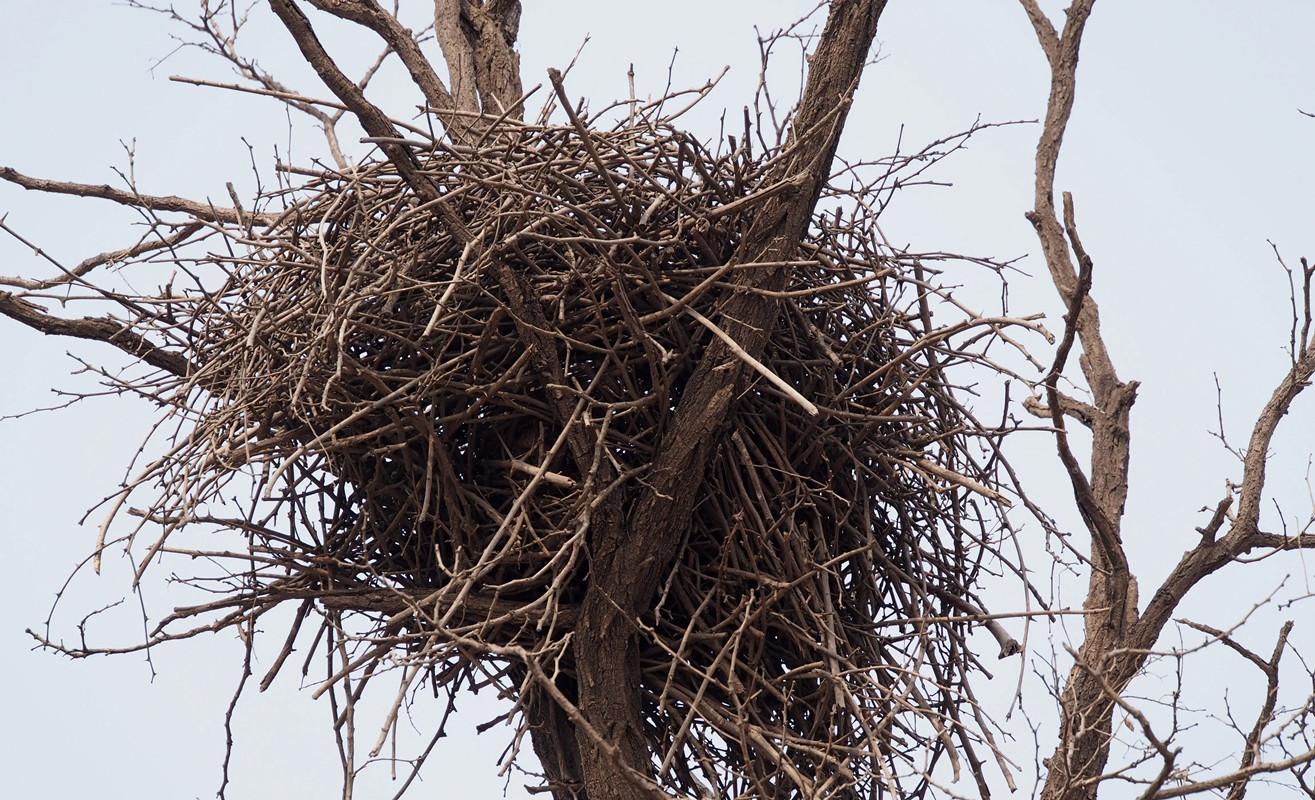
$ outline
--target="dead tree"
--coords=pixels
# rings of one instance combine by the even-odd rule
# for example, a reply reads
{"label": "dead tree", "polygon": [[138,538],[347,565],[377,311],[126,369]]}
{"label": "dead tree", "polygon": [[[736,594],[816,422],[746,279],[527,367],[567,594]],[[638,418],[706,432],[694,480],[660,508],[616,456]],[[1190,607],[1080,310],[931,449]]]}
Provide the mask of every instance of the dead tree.
{"label": "dead tree", "polygon": [[[207,597],[164,616],[143,646],[66,645],[51,631],[34,634],[42,646],[75,657],[129,651],[219,630],[237,631],[250,654],[258,620],[279,606],[296,610],[259,688],[276,680],[296,648],[322,653],[328,666],[314,693],[332,703],[347,794],[355,772],[356,705],[368,685],[399,681],[370,756],[378,755],[418,687],[454,694],[490,682],[512,700],[519,723],[508,759],[529,739],[554,798],[932,796],[966,772],[979,796],[990,796],[989,760],[1011,790],[1015,779],[972,687],[984,668],[967,635],[981,626],[1009,657],[1021,648],[978,595],[983,563],[1001,566],[1055,614],[1006,551],[1012,500],[1050,524],[1013,479],[1001,442],[1017,426],[984,424],[955,381],[965,367],[1025,381],[1037,394],[1026,408],[1048,422],[1090,540],[1084,640],[1059,695],[1060,732],[1040,790],[1047,800],[1096,797],[1108,780],[1141,782],[1145,799],[1221,790],[1240,799],[1254,776],[1288,770],[1302,787],[1315,749],[1296,747],[1312,708],[1279,709],[1276,687],[1291,624],[1266,659],[1209,625],[1197,628],[1257,666],[1269,690],[1235,770],[1201,775],[1185,769],[1173,737],[1127,698],[1183,597],[1205,577],[1255,552],[1309,548],[1312,533],[1272,534],[1259,526],[1266,453],[1280,421],[1315,372],[1311,289],[1315,270],[1303,260],[1294,293],[1292,364],[1256,423],[1242,469],[1189,552],[1143,605],[1122,539],[1136,382],[1120,380],[1101,337],[1091,258],[1079,237],[1071,197],[1054,203],[1055,165],[1074,98],[1079,46],[1094,0],[1074,0],[1058,31],[1034,0],[1020,0],[1052,70],[1052,90],[1037,152],[1033,227],[1067,315],[1049,368],[1031,359],[1019,337],[1049,335],[1036,318],[975,313],[939,287],[932,259],[892,248],[876,219],[903,171],[921,171],[961,145],[981,125],[910,155],[845,165],[854,182],[839,186],[830,168],[886,2],[830,0],[797,105],[779,118],[745,112],[742,132],[711,143],[675,126],[676,107],[707,88],[588,109],[553,69],[536,119],[516,54],[521,5],[517,0],[435,0],[432,26],[416,34],[376,0],[269,0],[268,6],[333,99],[292,90],[237,48],[246,17],[230,3],[205,0],[196,15],[131,3],[175,18],[196,45],[229,63],[241,82],[184,81],[273,97],[321,127],[333,164],[277,164],[277,187],[225,206],[140,191],[31,177],[5,165],[0,178],[28,189],[124,203],[152,221],[141,240],[42,277],[0,277],[0,314],[43,333],[105,342],[138,359],[138,371],[104,376],[115,388],[155,401],[175,427],[164,454],[116,492],[89,564],[120,550],[133,556],[137,581],[165,558],[224,565],[223,573],[184,576]],[[361,27],[382,51],[363,76],[348,76],[321,42],[306,5]],[[369,100],[370,79],[389,57],[402,63],[423,102],[420,118],[401,121]],[[149,295],[116,291],[102,275],[108,265],[187,276]],[[90,291],[110,313],[79,318],[54,314],[40,304],[72,286]],[[1143,758],[1111,772],[1117,718],[1140,737]],[[345,114],[358,121],[374,154],[352,160],[336,131]],[[999,364],[990,348],[1008,347],[1043,374],[1031,380]],[[1060,389],[1075,347],[1090,401]],[[1074,422],[1091,432],[1091,464],[1082,467],[1069,440]],[[233,516],[214,511],[239,483],[248,488]],[[446,78],[424,52],[431,36],[441,50]],[[154,486],[144,508],[129,502]]]}
{"label": "dead tree", "polygon": [[[1054,182],[1063,138],[1075,100],[1079,48],[1095,0],[1075,0],[1065,12],[1063,25],[1057,28],[1034,0],[1021,0],[1051,70],[1051,87],[1043,129],[1037,146],[1034,208],[1025,215],[1036,231],[1051,278],[1066,307],[1065,326],[1052,366],[1041,383],[1041,399],[1029,403],[1029,410],[1054,425],[1057,454],[1069,478],[1075,502],[1091,539],[1083,640],[1059,696],[1060,727],[1040,796],[1046,800],[1083,800],[1097,797],[1109,781],[1142,780],[1109,763],[1116,711],[1138,735],[1147,761],[1156,766],[1139,790],[1142,798],[1165,798],[1226,791],[1229,798],[1240,800],[1254,776],[1291,771],[1305,787],[1304,769],[1315,757],[1315,749],[1298,746],[1294,752],[1285,738],[1301,743],[1311,708],[1308,701],[1279,718],[1276,707],[1279,661],[1286,649],[1292,622],[1281,627],[1273,653],[1267,659],[1241,647],[1223,630],[1197,625],[1215,641],[1234,649],[1260,669],[1267,682],[1266,697],[1235,768],[1204,776],[1191,773],[1173,739],[1180,731],[1177,720],[1158,728],[1124,693],[1155,652],[1182,599],[1206,578],[1221,570],[1238,570],[1248,557],[1315,546],[1310,527],[1295,534],[1268,532],[1259,524],[1266,484],[1266,460],[1279,425],[1315,373],[1315,337],[1311,328],[1313,268],[1303,258],[1293,293],[1293,333],[1290,370],[1279,379],[1255,423],[1244,451],[1240,480],[1228,480],[1226,493],[1215,502],[1209,520],[1195,531],[1199,536],[1159,586],[1141,589],[1124,545],[1125,537],[1145,534],[1123,530],[1124,505],[1128,494],[1132,438],[1130,420],[1139,382],[1121,379],[1102,337],[1098,304],[1092,295],[1094,260],[1079,236],[1073,199],[1065,192],[1057,209]],[[1081,347],[1080,368],[1091,400],[1077,399],[1058,388],[1075,347]],[[1084,468],[1072,450],[1070,424],[1088,429],[1091,445],[1090,463]],[[1282,756],[1266,762],[1261,753],[1265,746]]]}

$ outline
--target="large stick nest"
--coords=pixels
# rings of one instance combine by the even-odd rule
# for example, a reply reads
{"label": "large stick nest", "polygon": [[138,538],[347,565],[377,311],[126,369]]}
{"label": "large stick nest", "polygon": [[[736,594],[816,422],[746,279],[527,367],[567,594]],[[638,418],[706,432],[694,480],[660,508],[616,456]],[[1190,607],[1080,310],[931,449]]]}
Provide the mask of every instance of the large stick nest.
{"label": "large stick nest", "polygon": [[[156,641],[189,635],[188,624],[244,627],[285,601],[302,601],[287,646],[307,620],[323,620],[317,641],[332,662],[326,685],[353,702],[368,681],[396,669],[406,684],[453,690],[493,678],[513,692],[547,680],[558,703],[574,701],[572,631],[588,576],[590,515],[617,492],[628,509],[646,488],[646,471],[667,439],[687,382],[713,338],[739,271],[779,268],[743,262],[737,247],[764,202],[792,186],[775,180],[778,151],[755,156],[744,144],[716,154],[678,129],[645,122],[587,134],[575,127],[505,125],[474,146],[410,144],[442,199],[423,202],[386,160],[347,173],[323,173],[278,196],[284,207],[220,229],[224,243],[186,268],[218,268],[224,284],[176,296],[140,325],[166,331],[195,369],[170,401],[192,426],[143,477],[164,489],[151,509],[137,512],[163,532],[141,557],[141,569],[171,553],[204,554],[226,565],[217,600],[180,610],[160,624]],[[992,437],[963,407],[946,371],[973,357],[954,337],[995,330],[979,319],[934,328],[932,276],[882,242],[871,197],[830,190],[775,299],[780,311],[769,344],[740,387],[706,479],[673,563],[663,566],[657,603],[640,619],[647,734],[663,786],[695,794],[788,796],[803,791],[919,794],[941,753],[966,749],[976,774],[982,731],[965,681],[975,665],[965,640],[981,608],[972,591],[999,537]],[[239,517],[218,510],[240,474],[256,481]],[[239,549],[177,532],[216,526],[248,539]],[[572,430],[595,442],[593,463],[579,463],[567,443]]]}

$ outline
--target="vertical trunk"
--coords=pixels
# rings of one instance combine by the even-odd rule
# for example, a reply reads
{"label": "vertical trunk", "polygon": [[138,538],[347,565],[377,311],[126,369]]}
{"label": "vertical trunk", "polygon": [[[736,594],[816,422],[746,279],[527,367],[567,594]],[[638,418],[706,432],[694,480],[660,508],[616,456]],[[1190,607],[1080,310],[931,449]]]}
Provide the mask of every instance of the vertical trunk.
{"label": "vertical trunk", "polygon": [[574,736],[574,729],[564,710],[539,686],[530,685],[521,697],[521,703],[530,731],[532,745],[543,769],[553,800],[589,800],[584,788],[580,755]]}
{"label": "vertical trunk", "polygon": [[[590,532],[590,580],[574,642],[582,709],[593,730],[576,730],[590,800],[630,800],[649,794],[640,781],[622,779],[625,774],[651,775],[651,758],[642,729],[640,641],[635,621],[647,611],[662,573],[673,558],[707,467],[721,443],[719,433],[744,379],[744,364],[724,343],[714,339],[691,378],[647,481],[648,489],[636,500],[627,520],[598,520]],[[781,165],[779,178],[804,176],[800,190],[767,202],[734,258],[741,262],[791,260],[807,228],[837,146],[885,4],[884,0],[831,0],[827,22],[810,63],[809,75],[789,138],[795,154]],[[760,356],[776,322],[777,301],[747,290],[729,298],[719,324],[747,353]],[[742,271],[739,280],[750,287],[780,287],[786,276],[782,269]]]}
{"label": "vertical trunk", "polygon": [[495,116],[506,114],[515,119],[521,118],[522,87],[519,58],[515,50],[521,12],[520,0],[435,0],[435,32],[448,66],[452,94],[459,110]]}
{"label": "vertical trunk", "polygon": [[[1026,216],[1035,229],[1053,282],[1067,308],[1065,337],[1046,383],[1049,407],[1046,412],[1054,424],[1058,449],[1092,542],[1083,643],[1060,696],[1060,729],[1055,750],[1045,762],[1048,770],[1041,796],[1043,800],[1090,800],[1095,797],[1109,757],[1115,699],[1137,673],[1146,658],[1126,651],[1139,646],[1129,638],[1137,627],[1137,584],[1129,569],[1120,529],[1127,495],[1130,446],[1129,415],[1136,398],[1137,383],[1120,381],[1102,337],[1098,305],[1089,296],[1092,264],[1079,239],[1070,196],[1065,195],[1062,222],[1055,204],[1053,179],[1074,100],[1080,43],[1095,0],[1075,0],[1065,12],[1065,26],[1058,32],[1034,0],[1022,0],[1051,69],[1051,85],[1044,126],[1037,146],[1034,207]],[[1089,406],[1063,396],[1057,386],[1074,340],[1082,345],[1080,365],[1094,400]],[[1070,450],[1066,425],[1073,419],[1091,428],[1091,461],[1085,472]]]}

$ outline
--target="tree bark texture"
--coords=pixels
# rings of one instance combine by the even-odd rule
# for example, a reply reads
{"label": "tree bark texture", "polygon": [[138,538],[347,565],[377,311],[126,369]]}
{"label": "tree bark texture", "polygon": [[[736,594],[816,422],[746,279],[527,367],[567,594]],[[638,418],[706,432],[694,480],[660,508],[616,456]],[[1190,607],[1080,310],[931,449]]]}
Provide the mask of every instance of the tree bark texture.
{"label": "tree bark texture", "polygon": [[[743,361],[718,339],[707,348],[684,393],[646,483],[649,487],[635,502],[624,524],[596,521],[590,532],[590,579],[576,631],[574,650],[582,709],[593,731],[577,730],[590,800],[632,800],[648,793],[632,781],[617,780],[618,771],[599,740],[613,744],[627,768],[648,775],[651,758],[641,730],[643,711],[640,705],[640,632],[635,623],[647,612],[663,572],[674,557],[707,467],[723,441],[720,433],[736,395],[748,378]],[[834,0],[810,66],[806,86],[786,145],[792,156],[782,161],[777,179],[805,176],[800,189],[768,202],[734,258],[741,263],[791,260],[806,231],[834,155],[884,7],[884,0]],[[727,300],[719,325],[749,354],[758,358],[770,337],[778,311],[777,300],[752,291],[738,291]],[[787,273],[781,267],[739,272],[744,288],[780,288]]]}

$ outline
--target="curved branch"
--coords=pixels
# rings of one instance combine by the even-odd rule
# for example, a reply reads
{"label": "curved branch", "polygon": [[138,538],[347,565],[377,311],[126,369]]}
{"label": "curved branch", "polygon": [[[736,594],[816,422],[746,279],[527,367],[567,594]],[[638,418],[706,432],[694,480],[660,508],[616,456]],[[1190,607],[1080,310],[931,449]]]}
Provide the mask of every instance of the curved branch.
{"label": "curved branch", "polygon": [[429,106],[440,111],[455,108],[455,100],[428,60],[421,51],[412,34],[391,14],[386,11],[373,0],[308,0],[314,7],[372,30],[395,52],[425,97]]}

